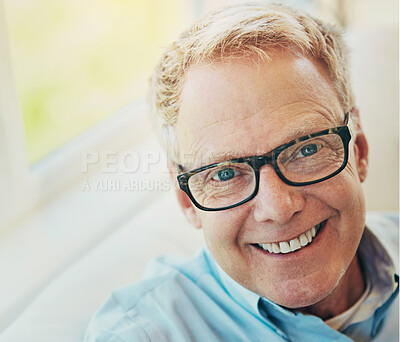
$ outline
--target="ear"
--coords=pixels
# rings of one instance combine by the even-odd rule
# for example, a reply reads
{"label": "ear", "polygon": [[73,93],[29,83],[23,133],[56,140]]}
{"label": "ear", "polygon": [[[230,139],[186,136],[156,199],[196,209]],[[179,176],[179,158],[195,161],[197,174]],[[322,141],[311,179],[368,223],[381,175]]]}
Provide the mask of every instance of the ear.
{"label": "ear", "polygon": [[355,139],[354,147],[355,157],[359,179],[362,183],[366,179],[368,168],[368,145],[367,140],[361,126],[360,118],[359,114],[359,110],[356,106],[352,111],[352,114]]}
{"label": "ear", "polygon": [[175,186],[175,191],[178,202],[187,220],[191,224],[196,228],[200,229],[202,227],[202,223],[200,218],[193,204],[187,194],[182,190],[181,190],[177,181],[177,173],[174,166],[169,166],[169,171],[171,180]]}

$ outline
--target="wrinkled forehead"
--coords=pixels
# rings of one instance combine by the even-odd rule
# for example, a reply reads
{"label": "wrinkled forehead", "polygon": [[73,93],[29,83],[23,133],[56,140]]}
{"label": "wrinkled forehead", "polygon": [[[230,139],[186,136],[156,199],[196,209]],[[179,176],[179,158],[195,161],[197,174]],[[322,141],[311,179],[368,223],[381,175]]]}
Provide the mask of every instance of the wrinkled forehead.
{"label": "wrinkled forehead", "polygon": [[227,160],[237,157],[262,154],[284,143],[304,135],[341,124],[342,115],[338,98],[324,68],[316,62],[305,57],[282,54],[260,64],[246,59],[195,65],[187,72],[181,95],[180,109],[176,126],[176,134],[181,162],[192,160],[194,165],[205,165],[211,162]]}

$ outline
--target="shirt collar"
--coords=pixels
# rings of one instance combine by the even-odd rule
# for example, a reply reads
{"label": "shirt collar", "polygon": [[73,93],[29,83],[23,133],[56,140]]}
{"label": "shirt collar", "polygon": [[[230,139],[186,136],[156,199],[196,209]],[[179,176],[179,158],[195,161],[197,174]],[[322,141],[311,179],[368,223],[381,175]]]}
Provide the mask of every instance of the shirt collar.
{"label": "shirt collar", "polygon": [[374,312],[388,300],[396,290],[398,285],[395,279],[395,268],[392,259],[376,236],[367,228],[366,228],[362,237],[358,251],[359,259],[363,269],[364,274],[370,284],[370,287],[366,297],[352,318],[351,323],[361,322],[374,314]]}
{"label": "shirt collar", "polygon": [[248,311],[260,317],[265,318],[264,314],[260,312],[260,303],[261,303],[284,315],[292,316],[296,316],[297,312],[288,310],[266,298],[262,297],[246,288],[241,285],[234,280],[220,267],[206,247],[205,249],[207,257],[211,261],[213,265],[211,267],[213,270],[214,274],[219,281],[222,286],[225,290],[230,296],[234,300]]}
{"label": "shirt collar", "polygon": [[226,273],[218,264],[214,259],[206,246],[205,251],[207,256],[212,265],[210,265],[212,268],[216,277],[220,282],[220,283],[225,290],[237,303],[243,307],[248,311],[259,314],[258,303],[261,297],[255,293],[249,290],[238,283],[231,278]]}
{"label": "shirt collar", "polygon": [[378,293],[381,303],[385,302],[390,296],[397,286],[394,278],[395,270],[394,264],[392,259],[384,247],[375,235],[367,228],[366,228],[362,237],[358,251],[359,258],[360,258],[365,275],[368,276],[371,282],[371,288]]}

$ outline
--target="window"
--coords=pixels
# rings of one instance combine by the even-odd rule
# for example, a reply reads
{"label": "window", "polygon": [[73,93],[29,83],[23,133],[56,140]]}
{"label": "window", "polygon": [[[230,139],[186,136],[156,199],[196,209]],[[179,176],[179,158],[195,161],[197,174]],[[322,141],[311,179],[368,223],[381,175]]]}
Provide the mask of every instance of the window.
{"label": "window", "polygon": [[27,154],[30,164],[35,162],[83,131],[134,100],[144,96],[146,81],[160,54],[161,48],[175,36],[187,23],[188,2],[183,0],[168,1],[160,0],[120,0],[116,1],[102,0],[81,1],[77,0],[60,1],[46,0],[6,0],[5,5],[9,36],[12,62],[17,91],[23,115],[26,139]]}
{"label": "window", "polygon": [[45,0],[5,0],[0,6],[0,103],[0,228],[23,218],[22,214],[64,191],[72,182],[87,175],[81,173],[81,151],[87,148],[107,149],[110,145],[116,149],[124,136],[124,143],[143,133],[139,124],[132,123],[135,119],[145,121],[142,106],[148,78],[163,49],[198,13],[200,1],[175,0],[171,1],[157,0],[90,0],[86,1],[70,0],[59,1]]}

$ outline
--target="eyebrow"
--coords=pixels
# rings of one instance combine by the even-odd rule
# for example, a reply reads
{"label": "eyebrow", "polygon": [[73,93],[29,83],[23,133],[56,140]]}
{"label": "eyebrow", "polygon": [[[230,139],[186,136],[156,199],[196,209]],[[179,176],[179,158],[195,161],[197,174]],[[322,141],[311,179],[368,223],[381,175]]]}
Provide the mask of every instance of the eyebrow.
{"label": "eyebrow", "polygon": [[[299,138],[327,129],[330,129],[329,123],[327,123],[326,127],[321,127],[321,121],[316,122],[316,120],[310,120],[304,125],[300,127],[288,127],[288,132],[286,136],[284,141],[277,145],[273,148],[262,152],[260,148],[260,153],[256,152],[256,156],[261,156],[281,146]],[[190,169],[195,169],[200,167],[223,162],[227,162],[234,159],[240,158],[251,157],[250,155],[243,153],[239,153],[230,151],[228,152],[218,152],[207,153],[207,159],[200,158],[200,165],[198,165],[197,160],[193,162],[193,167],[187,169],[183,164],[177,165],[183,168],[182,171],[186,171]],[[204,155],[206,153],[200,153],[200,155]]]}
{"label": "eyebrow", "polygon": [[[261,149],[257,152],[256,156],[261,156],[277,148],[278,147],[288,143],[299,138],[325,129],[329,129],[329,127],[318,129],[316,123],[310,123],[312,124],[305,127],[297,127],[289,130],[288,134],[285,136],[285,140],[271,149],[267,151]],[[217,153],[213,153],[209,154],[208,160],[208,164],[202,164],[206,165],[228,161],[239,158],[245,157],[249,157],[250,155],[244,153],[232,152],[221,152]]]}
{"label": "eyebrow", "polygon": [[285,142],[275,147],[275,148],[292,141],[304,136],[305,136],[327,129],[331,128],[332,127],[318,128],[317,129],[318,125],[314,122],[310,121],[307,125],[306,127],[298,127],[291,129],[288,133],[286,137]]}
{"label": "eyebrow", "polygon": [[[243,157],[243,153],[223,152],[205,152],[196,154],[197,158],[193,158],[189,163],[185,163],[185,161],[181,164],[177,165],[182,169],[186,171],[193,169],[196,169],[200,167],[218,163],[224,162]],[[184,165],[192,165],[189,167]]]}

